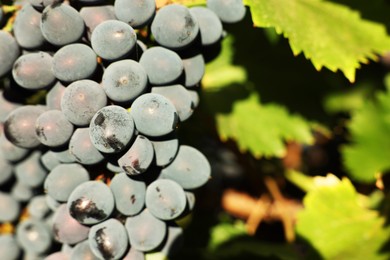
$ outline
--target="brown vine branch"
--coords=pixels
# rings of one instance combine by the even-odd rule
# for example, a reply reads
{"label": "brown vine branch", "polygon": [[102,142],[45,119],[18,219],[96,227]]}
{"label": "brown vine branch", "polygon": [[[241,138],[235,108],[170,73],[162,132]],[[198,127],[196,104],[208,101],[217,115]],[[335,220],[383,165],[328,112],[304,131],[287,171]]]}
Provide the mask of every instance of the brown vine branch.
{"label": "brown vine branch", "polygon": [[296,215],[302,208],[302,204],[295,200],[285,198],[281,193],[275,181],[270,178],[266,178],[265,183],[270,194],[264,194],[259,198],[257,199],[245,193],[230,189],[225,191],[222,197],[222,206],[226,212],[236,217],[246,220],[247,234],[254,235],[259,226],[262,221],[268,222],[281,221],[283,224],[286,241],[291,242],[295,241],[295,236],[294,225],[296,221]]}

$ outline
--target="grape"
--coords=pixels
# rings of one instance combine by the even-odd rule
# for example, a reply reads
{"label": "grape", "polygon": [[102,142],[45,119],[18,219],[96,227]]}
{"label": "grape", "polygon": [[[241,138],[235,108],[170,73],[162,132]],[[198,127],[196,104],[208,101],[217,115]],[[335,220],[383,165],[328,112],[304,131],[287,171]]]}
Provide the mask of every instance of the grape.
{"label": "grape", "polygon": [[35,128],[37,137],[41,143],[47,146],[53,147],[60,146],[67,143],[72,135],[74,127],[66,118],[63,113],[59,110],[48,110],[39,116],[36,121]]}
{"label": "grape", "polygon": [[235,23],[241,21],[245,16],[246,10],[244,5],[243,4],[242,0],[207,0],[207,8],[208,8],[214,12],[215,12],[222,22],[227,23]]}
{"label": "grape", "polygon": [[33,188],[38,187],[42,185],[47,175],[47,171],[40,162],[41,154],[40,150],[36,150],[30,154],[27,158],[20,162],[15,166],[15,174],[19,182],[25,185]]}
{"label": "grape", "polygon": [[49,110],[61,110],[61,99],[66,88],[61,82],[57,81],[55,85],[49,90],[46,96],[46,104]]}
{"label": "grape", "polygon": [[12,234],[1,234],[0,237],[0,259],[9,260],[18,260],[21,253],[21,250],[15,238]]}
{"label": "grape", "polygon": [[131,26],[136,29],[141,28],[150,23],[150,22],[154,16],[156,8],[156,4],[154,0],[116,0],[114,4],[115,12],[116,17],[120,20],[127,23]]}
{"label": "grape", "polygon": [[62,163],[71,163],[76,162],[76,158],[75,157],[68,148],[60,147],[61,148],[51,150],[53,153],[56,159]]}
{"label": "grape", "polygon": [[20,205],[18,201],[8,194],[0,191],[0,222],[10,222],[14,221],[18,218],[20,211]]}
{"label": "grape", "polygon": [[83,259],[94,260],[100,260],[92,251],[90,247],[89,242],[90,241],[86,240],[85,241],[78,243],[74,248],[71,254],[70,259],[73,260]]}
{"label": "grape", "polygon": [[13,166],[6,160],[2,154],[2,152],[0,152],[0,170],[1,168],[0,177],[0,185],[4,184],[5,183],[9,180],[10,180],[13,175]]}
{"label": "grape", "polygon": [[159,44],[168,48],[177,49],[182,48],[188,45],[193,42],[196,38],[198,34],[199,30],[199,25],[195,18],[190,12],[188,8],[182,5],[176,4],[171,4],[163,7],[158,11],[152,23],[151,27],[151,31],[156,40]]}
{"label": "grape", "polygon": [[50,172],[45,181],[44,186],[47,193],[53,198],[58,201],[62,202],[66,202],[72,192],[76,187],[82,183],[90,180],[89,173],[84,167],[79,164],[75,163],[71,163],[69,164],[61,164],[57,166]]}
{"label": "grape", "polygon": [[188,210],[191,211],[192,211],[195,205],[196,200],[195,195],[194,193],[189,191],[185,191],[186,196],[187,200]]}
{"label": "grape", "polygon": [[174,130],[178,122],[178,117],[177,112],[173,104],[166,98],[158,94],[148,93],[140,96],[134,101],[131,107],[131,113],[133,117],[135,124],[136,128],[139,132],[148,136],[162,136],[168,134]]}
{"label": "grape", "polygon": [[167,257],[171,258],[174,254],[178,252],[183,245],[184,240],[183,237],[183,229],[179,226],[175,226],[171,225],[173,226],[168,226],[167,235],[163,248],[160,251]]}
{"label": "grape", "polygon": [[82,4],[89,5],[98,4],[103,2],[106,0],[74,0]]}
{"label": "grape", "polygon": [[103,89],[99,85],[99,84],[91,80],[80,80],[74,82],[67,87],[64,92],[61,101],[61,109],[64,114],[69,121],[74,124],[78,126],[84,126],[89,125],[90,121],[96,112],[100,109],[105,106],[107,102],[107,98]]}
{"label": "grape", "polygon": [[192,102],[192,98],[187,89],[185,88],[181,85],[177,84],[177,85],[166,86],[160,87],[153,87],[151,91],[152,93],[159,94],[165,97],[172,102],[172,103],[175,107],[180,120],[180,121],[184,121],[186,120],[192,115],[193,111],[194,105]]}
{"label": "grape", "polygon": [[30,187],[17,181],[13,186],[11,190],[11,196],[18,201],[22,202],[26,202],[30,200],[34,195],[33,189]]}
{"label": "grape", "polygon": [[118,173],[123,171],[123,170],[118,164],[116,160],[116,162],[114,161],[107,161],[106,166],[106,168],[110,171],[114,173]]}
{"label": "grape", "polygon": [[122,60],[110,64],[104,72],[102,81],[102,85],[105,92],[108,97],[112,100],[116,102],[127,102],[133,100],[143,92],[144,92],[147,86],[148,82],[148,77],[145,70],[138,62],[131,60]]}
{"label": "grape", "polygon": [[35,9],[31,5],[27,3],[22,8],[17,14],[13,26],[13,30],[14,36],[20,47],[27,49],[35,49],[41,47],[45,43],[45,39],[42,34],[40,27],[41,18],[42,14]]}
{"label": "grape", "polygon": [[41,11],[46,7],[48,6],[56,3],[63,2],[63,0],[29,0],[29,2],[36,10]]}
{"label": "grape", "polygon": [[145,256],[143,252],[137,250],[132,247],[129,248],[131,249],[129,249],[127,254],[126,255],[122,260],[145,260]]}
{"label": "grape", "polygon": [[145,69],[148,76],[149,82],[154,85],[161,85],[170,83],[179,78],[183,71],[183,63],[179,55],[172,51],[163,47],[155,46],[157,47],[152,47],[146,50],[142,55],[139,62]]}
{"label": "grape", "polygon": [[144,205],[145,198],[146,186],[145,182],[133,179],[128,176],[124,172],[116,174],[112,180],[110,186],[110,188],[114,196],[116,208],[121,214],[128,216],[136,215],[143,209]]}
{"label": "grape", "polygon": [[44,260],[69,260],[70,258],[71,257],[67,254],[63,252],[56,252],[54,253],[53,253],[47,256]]}
{"label": "grape", "polygon": [[71,138],[69,144],[69,150],[71,154],[75,157],[77,162],[86,165],[92,165],[100,162],[105,158],[95,147],[92,143],[89,134],[89,128],[78,128],[74,133]]}
{"label": "grape", "polygon": [[112,193],[109,187],[105,184],[101,182],[97,181],[89,181],[81,184],[72,192],[69,198],[68,203],[68,208],[72,217],[73,217],[81,223],[84,224],[95,224],[107,219],[114,209],[114,198]]}
{"label": "grape", "polygon": [[68,257],[69,259],[70,257],[70,256],[72,253],[74,248],[73,245],[71,245],[63,243],[61,248],[61,252],[65,253]]}
{"label": "grape", "polygon": [[170,137],[170,138],[158,140],[151,140],[154,149],[156,161],[156,165],[159,166],[165,166],[172,162],[176,155],[179,147],[179,142],[177,138]]}
{"label": "grape", "polygon": [[166,179],[158,179],[153,182],[147,187],[145,200],[146,206],[152,214],[156,217],[160,219],[167,220],[171,220],[175,219],[183,213],[185,209],[186,205],[186,196],[184,191],[182,187],[174,181]]}
{"label": "grape", "polygon": [[54,45],[61,46],[78,41],[81,37],[84,32],[84,22],[78,11],[69,5],[60,3],[54,3],[48,6],[43,10],[41,20],[41,30],[43,35],[47,41]]}
{"label": "grape", "polygon": [[0,122],[4,122],[9,113],[16,109],[17,108],[22,106],[21,104],[15,103],[8,100],[7,99],[4,95],[4,92],[0,90]]}
{"label": "grape", "polygon": [[15,62],[13,66],[12,74],[15,81],[22,87],[27,89],[36,90],[45,88],[51,86],[55,81],[55,77],[51,69],[52,65],[52,57],[48,53],[44,52],[33,53],[25,54],[19,57]]}
{"label": "grape", "polygon": [[46,169],[50,171],[51,170],[58,165],[62,164],[61,163],[56,157],[54,152],[50,150],[48,150],[41,156],[40,160],[42,164]]}
{"label": "grape", "polygon": [[39,195],[34,197],[28,202],[27,209],[30,217],[37,219],[44,219],[49,214],[50,210],[49,206],[47,204],[45,195]]}
{"label": "grape", "polygon": [[1,30],[0,33],[0,43],[1,41],[0,50],[0,79],[10,71],[12,70],[12,66],[19,56],[20,52],[20,50],[16,40],[15,39],[11,34],[5,31]]}
{"label": "grape", "polygon": [[199,104],[199,98],[200,100],[198,92],[194,90],[188,90],[189,93],[191,97],[192,103],[195,106],[193,107],[197,107]]}
{"label": "grape", "polygon": [[104,107],[97,112],[92,119],[90,123],[89,132],[91,141],[93,144],[99,151],[107,153],[113,153],[122,151],[126,147],[130,141],[134,133],[134,123],[131,115],[125,108],[118,106],[113,105]]}
{"label": "grape", "polygon": [[199,187],[203,185],[207,182],[210,177],[211,173],[211,168],[209,163],[206,157],[200,152],[196,149],[190,146],[180,145],[178,153],[172,163],[162,170],[161,174],[161,178],[174,180],[178,183],[185,189],[194,189]]}
{"label": "grape", "polygon": [[90,6],[81,8],[80,13],[80,14],[83,19],[85,23],[89,40],[91,37],[91,35],[93,31],[96,27],[98,25],[104,21],[110,20],[114,20],[116,19],[114,11],[114,7],[111,5],[106,5],[102,6]]}
{"label": "grape", "polygon": [[46,202],[48,206],[52,211],[56,211],[56,210],[61,204],[61,203],[52,198],[50,195],[46,194],[45,199],[46,197]]}
{"label": "grape", "polygon": [[145,252],[150,251],[158,247],[163,241],[166,235],[167,231],[166,223],[162,220],[158,219],[151,214],[148,209],[144,209],[141,213],[135,216],[129,217],[126,220],[125,226],[129,237],[130,244],[134,249]]}
{"label": "grape", "polygon": [[198,85],[202,79],[204,75],[205,71],[205,63],[204,58],[202,54],[197,54],[197,55],[183,59],[184,70],[184,74],[185,80],[184,85],[187,87],[193,87]]}
{"label": "grape", "polygon": [[11,142],[5,137],[5,133],[0,136],[0,152],[2,157],[7,160],[11,162],[17,162],[25,158],[29,151],[28,149],[19,147],[15,145]]}
{"label": "grape", "polygon": [[41,254],[45,252],[51,247],[52,241],[51,233],[48,227],[45,223],[35,219],[30,218],[18,224],[16,231],[17,240],[21,246],[26,252],[34,254]]}
{"label": "grape", "polygon": [[205,7],[198,6],[190,8],[190,13],[195,17],[199,24],[200,33],[202,45],[211,45],[217,42],[221,39],[223,31],[223,27],[221,21],[214,11],[210,9]]}
{"label": "grape", "polygon": [[133,28],[129,25],[123,22],[115,20],[108,20],[99,24],[92,33],[91,38],[91,44],[93,49],[96,53],[100,57],[107,60],[116,60],[124,57],[131,53],[136,44],[137,37],[135,32]]}
{"label": "grape", "polygon": [[90,230],[90,228],[81,224],[75,219],[70,215],[66,204],[61,204],[55,211],[53,219],[53,223],[52,227],[55,240],[62,243],[73,244],[77,243],[86,239]]}
{"label": "grape", "polygon": [[129,175],[137,175],[142,173],[146,171],[152,162],[154,156],[153,147],[150,141],[144,136],[138,135],[136,139],[130,148],[118,161],[119,166]]}
{"label": "grape", "polygon": [[88,240],[92,251],[96,256],[102,259],[120,259],[126,253],[129,243],[129,242],[126,230],[122,223],[115,219],[111,218],[101,223],[94,225],[91,229],[88,236]]}
{"label": "grape", "polygon": [[84,44],[74,43],[75,44],[70,44],[63,47],[56,52],[53,57],[53,65],[52,67],[55,77],[60,80],[68,82],[72,82],[74,81],[88,78],[92,76],[97,66],[97,57],[94,51],[88,46]]}

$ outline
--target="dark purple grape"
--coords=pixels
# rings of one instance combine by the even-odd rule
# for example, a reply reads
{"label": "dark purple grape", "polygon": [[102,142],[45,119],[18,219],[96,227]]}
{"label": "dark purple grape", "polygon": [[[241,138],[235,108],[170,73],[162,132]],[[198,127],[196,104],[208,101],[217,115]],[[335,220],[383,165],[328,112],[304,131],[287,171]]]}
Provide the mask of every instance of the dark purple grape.
{"label": "dark purple grape", "polygon": [[47,146],[54,147],[60,146],[66,144],[70,139],[73,133],[74,127],[66,118],[63,113],[59,110],[48,110],[40,115],[37,119],[35,124],[36,134],[37,137],[41,143]]}
{"label": "dark purple grape", "polygon": [[40,145],[40,140],[36,137],[35,128],[35,124],[36,120],[42,113],[46,111],[45,107],[37,105],[35,106],[31,105],[27,105],[18,108],[12,111],[8,116],[4,124],[4,133],[7,139],[15,145],[24,148],[32,148],[36,147]]}

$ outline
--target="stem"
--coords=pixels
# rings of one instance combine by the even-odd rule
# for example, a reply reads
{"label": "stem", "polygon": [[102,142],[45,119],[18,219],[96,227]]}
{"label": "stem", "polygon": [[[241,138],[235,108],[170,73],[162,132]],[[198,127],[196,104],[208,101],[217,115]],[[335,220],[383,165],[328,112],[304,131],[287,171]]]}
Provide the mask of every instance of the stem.
{"label": "stem", "polygon": [[285,173],[285,178],[298,187],[302,190],[306,192],[310,191],[314,186],[314,183],[312,178],[298,171],[292,170],[287,170]]}

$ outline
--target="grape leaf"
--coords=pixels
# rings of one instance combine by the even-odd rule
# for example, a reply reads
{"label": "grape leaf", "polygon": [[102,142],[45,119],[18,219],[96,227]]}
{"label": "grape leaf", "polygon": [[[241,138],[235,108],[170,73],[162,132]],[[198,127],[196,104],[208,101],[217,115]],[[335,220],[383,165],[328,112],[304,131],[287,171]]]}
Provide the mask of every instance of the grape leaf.
{"label": "grape leaf", "polygon": [[222,51],[217,59],[207,65],[206,72],[202,82],[204,88],[203,99],[207,105],[208,111],[214,113],[215,118],[219,135],[222,140],[232,139],[236,141],[238,146],[242,152],[249,150],[255,157],[268,156],[276,156],[281,157],[285,155],[285,140],[292,140],[308,144],[314,140],[310,130],[310,124],[301,117],[297,115],[292,115],[288,113],[287,109],[277,104],[261,104],[258,93],[251,88],[251,83],[247,78],[245,68],[232,63],[234,52],[233,46],[234,40],[231,35],[223,41]]}
{"label": "grape leaf", "polygon": [[389,136],[390,130],[390,91],[385,92],[379,92],[376,97],[376,101],[367,101],[364,106],[352,113],[352,119],[348,125],[348,128],[351,134],[351,144],[347,145],[341,149],[345,164],[350,173],[351,177],[359,181],[366,182],[372,182],[376,180],[376,175],[390,169],[390,140]]}
{"label": "grape leaf", "polygon": [[385,252],[381,252],[381,248],[388,240],[390,233],[390,228],[384,228],[385,218],[379,216],[378,212],[366,208],[359,203],[362,195],[358,194],[349,180],[345,178],[341,180],[335,181],[335,177],[331,176],[332,181],[323,181],[323,185],[318,185],[307,193],[304,199],[304,209],[298,215],[296,230],[297,234],[312,244],[312,245],[321,255],[325,259],[389,259],[390,255]]}
{"label": "grape leaf", "polygon": [[295,56],[303,52],[306,58],[311,60],[315,68],[319,71],[323,66],[334,72],[340,69],[352,83],[355,79],[355,70],[360,68],[360,63],[368,63],[369,59],[373,60],[377,59],[376,53],[382,54],[390,49],[390,37],[387,35],[385,26],[381,24],[361,19],[360,14],[343,5],[321,0],[269,0],[265,1],[251,0],[245,0],[244,3],[250,6],[253,21],[255,26],[262,27],[274,27],[279,34],[282,34],[289,39],[290,45]]}

